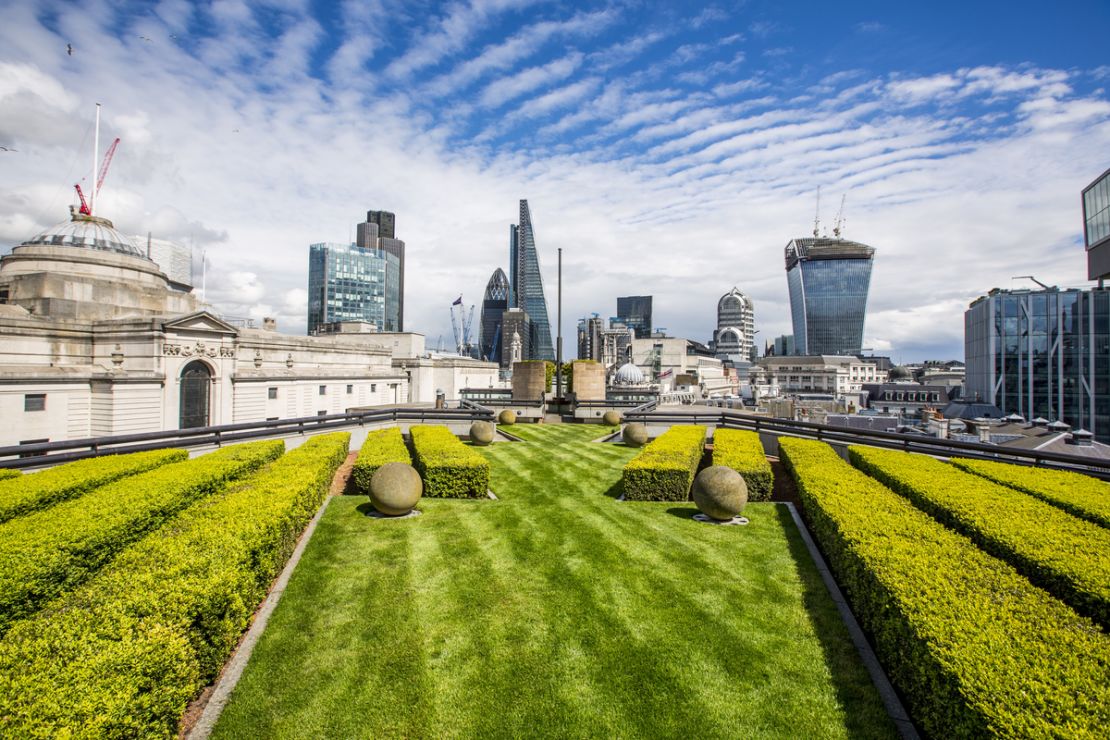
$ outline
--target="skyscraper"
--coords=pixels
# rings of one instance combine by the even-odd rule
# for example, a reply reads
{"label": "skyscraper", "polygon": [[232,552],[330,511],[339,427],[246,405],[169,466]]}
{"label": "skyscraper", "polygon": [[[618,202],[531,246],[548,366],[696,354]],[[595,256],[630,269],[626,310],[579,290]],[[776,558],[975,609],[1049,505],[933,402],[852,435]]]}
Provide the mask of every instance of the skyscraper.
{"label": "skyscraper", "polygon": [[1088,280],[1099,280],[1101,285],[1105,279],[1110,276],[1110,170],[1107,170],[1083,190],[1081,196],[1084,224],[1084,233],[1088,262]]}
{"label": "skyscraper", "polygon": [[390,211],[367,211],[367,221],[357,225],[357,246],[369,249],[378,249],[397,258],[398,268],[395,275],[386,276],[396,282],[389,285],[389,295],[396,295],[396,312],[395,329],[382,329],[390,331],[403,331],[405,254],[405,242],[396,238],[395,224],[396,218]]}
{"label": "skyscraper", "polygon": [[814,237],[791,240],[784,250],[796,350],[799,355],[839,355],[860,353],[862,346],[866,304],[875,249],[869,246],[847,240]]}
{"label": "skyscraper", "polygon": [[530,212],[527,200],[521,199],[520,203],[519,224],[510,226],[510,307],[523,309],[527,313],[530,337],[525,338],[526,359],[555,360],[550,324]]}
{"label": "skyscraper", "polygon": [[713,342],[716,356],[720,359],[734,361],[750,361],[754,344],[754,308],[751,299],[735,287],[719,299],[717,310],[717,328],[714,332]]}
{"label": "skyscraper", "polygon": [[373,324],[378,331],[403,332],[404,266],[404,242],[394,238],[395,218],[391,212],[369,211],[367,222],[357,224],[357,244],[321,243],[310,245],[307,330],[309,334],[319,333],[321,325],[341,321],[364,321]]}
{"label": "skyscraper", "polygon": [[650,337],[652,333],[652,296],[626,296],[617,298],[617,321],[634,330],[636,339]]}
{"label": "skyscraper", "polygon": [[501,334],[502,316],[508,305],[509,282],[502,268],[497,268],[489,279],[486,287],[481,310],[479,332],[479,343],[480,359],[501,364]]}

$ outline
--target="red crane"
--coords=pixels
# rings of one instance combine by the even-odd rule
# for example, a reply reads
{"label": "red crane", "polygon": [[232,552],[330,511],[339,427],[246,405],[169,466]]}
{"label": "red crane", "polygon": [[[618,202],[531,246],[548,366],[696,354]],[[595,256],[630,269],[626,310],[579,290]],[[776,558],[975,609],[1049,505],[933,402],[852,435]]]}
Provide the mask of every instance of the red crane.
{"label": "red crane", "polygon": [[[117,137],[110,146],[106,152],[98,175],[94,191],[94,194],[100,190],[117,147],[121,140]],[[91,210],[86,200],[79,184],[75,184],[75,188],[81,202],[81,206],[79,212],[83,215],[91,215]]]}

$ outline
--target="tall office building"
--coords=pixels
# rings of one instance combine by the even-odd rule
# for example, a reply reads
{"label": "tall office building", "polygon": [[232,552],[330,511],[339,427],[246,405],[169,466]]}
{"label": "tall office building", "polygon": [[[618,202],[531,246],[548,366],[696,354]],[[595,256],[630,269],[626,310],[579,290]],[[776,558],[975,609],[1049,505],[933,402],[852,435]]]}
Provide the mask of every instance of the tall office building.
{"label": "tall office building", "polygon": [[536,246],[533,226],[527,199],[520,201],[519,225],[510,225],[510,306],[527,312],[530,335],[526,341],[527,346],[525,358],[554,361],[555,356],[551,335],[551,329]]}
{"label": "tall office building", "polygon": [[603,329],[603,320],[595,313],[591,317],[580,319],[578,323],[578,350],[577,359],[600,361],[601,345],[601,333]]}
{"label": "tall office building", "polygon": [[1050,421],[1058,420],[1093,433],[1099,441],[1110,442],[1110,392],[1106,389],[1110,368],[1110,291],[1098,289],[995,290],[973,302],[965,313],[965,352],[966,368],[964,397],[994,404],[1008,414],[1016,413],[1030,420],[1040,416]]}
{"label": "tall office building", "polygon": [[722,360],[739,361],[751,361],[754,347],[754,306],[750,298],[735,287],[719,299],[717,310],[717,328],[714,332],[713,343],[716,356]]}
{"label": "tall office building", "polygon": [[1101,281],[1110,276],[1110,168],[1082,191],[1081,197],[1084,221],[1084,234],[1088,260],[1088,279]]}
{"label": "tall office building", "polygon": [[797,355],[857,355],[862,349],[867,296],[875,250],[870,246],[846,240],[815,237],[792,239],[785,248],[785,260],[789,289],[794,338]]}
{"label": "tall office building", "polygon": [[[370,211],[367,222],[357,225],[357,244],[321,243],[310,245],[308,292],[308,315],[307,330],[310,335],[319,333],[324,325],[342,321],[363,321],[373,324],[377,331],[396,332],[403,331],[404,271],[404,242],[394,238],[394,217],[391,213]],[[383,231],[391,236],[382,236]]]}
{"label": "tall office building", "polygon": [[501,364],[501,339],[502,315],[508,307],[508,297],[509,285],[507,277],[501,268],[497,268],[488,281],[483,298],[479,330],[479,343],[480,359]]}
{"label": "tall office building", "polygon": [[616,320],[622,324],[634,330],[636,339],[650,337],[652,333],[652,296],[626,296],[617,298],[617,315]]}
{"label": "tall office building", "polygon": [[[394,213],[383,211],[367,211],[367,222],[357,224],[356,245],[366,249],[375,249],[395,257],[398,267],[395,274],[390,274],[386,277],[394,282],[389,285],[389,295],[396,295],[395,321],[390,324],[395,325],[396,329],[383,329],[387,331],[403,331],[405,263],[405,242],[396,238],[396,218]],[[391,306],[390,317],[394,313]]]}

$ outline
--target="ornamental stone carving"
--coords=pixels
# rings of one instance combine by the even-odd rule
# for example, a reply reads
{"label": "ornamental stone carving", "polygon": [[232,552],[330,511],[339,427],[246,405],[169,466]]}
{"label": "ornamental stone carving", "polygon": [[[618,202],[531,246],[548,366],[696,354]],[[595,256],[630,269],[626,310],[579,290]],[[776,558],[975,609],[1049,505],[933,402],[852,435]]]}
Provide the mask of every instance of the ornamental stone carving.
{"label": "ornamental stone carving", "polygon": [[198,341],[194,345],[167,343],[163,343],[163,354],[167,356],[225,358],[233,358],[237,355],[235,346],[211,345]]}

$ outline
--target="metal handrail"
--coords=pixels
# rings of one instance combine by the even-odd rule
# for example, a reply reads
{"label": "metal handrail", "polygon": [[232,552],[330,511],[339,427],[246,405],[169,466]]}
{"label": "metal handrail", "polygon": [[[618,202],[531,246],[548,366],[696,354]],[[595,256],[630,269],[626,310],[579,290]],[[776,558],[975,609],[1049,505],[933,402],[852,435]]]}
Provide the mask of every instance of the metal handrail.
{"label": "metal handrail", "polygon": [[1003,447],[996,445],[872,430],[743,414],[728,410],[706,414],[650,413],[637,410],[625,414],[625,420],[666,424],[703,424],[775,434],[802,437],[844,444],[859,444],[917,452],[943,457],[956,456],[1030,464],[1034,466],[1076,470],[1110,480],[1110,460],[1045,451]]}
{"label": "metal handrail", "polygon": [[493,421],[495,414],[490,408],[441,409],[402,407],[387,407],[378,409],[352,411],[334,414],[153,432],[86,438],[43,443],[0,447],[0,461],[0,468],[15,469],[48,465],[107,454],[117,454],[155,449],[218,445],[243,440],[320,431],[370,423],[405,421]]}

